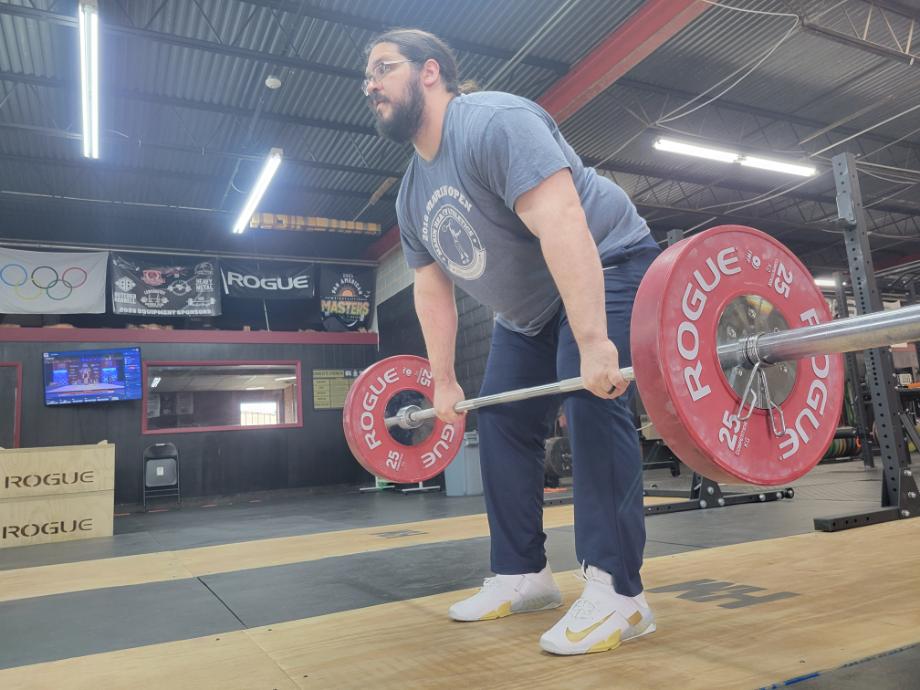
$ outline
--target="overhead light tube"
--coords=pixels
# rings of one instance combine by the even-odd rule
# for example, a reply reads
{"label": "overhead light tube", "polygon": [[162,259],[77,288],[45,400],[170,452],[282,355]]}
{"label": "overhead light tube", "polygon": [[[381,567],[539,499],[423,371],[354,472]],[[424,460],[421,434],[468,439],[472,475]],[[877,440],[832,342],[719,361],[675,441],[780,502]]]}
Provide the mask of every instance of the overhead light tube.
{"label": "overhead light tube", "polygon": [[653,145],[656,150],[675,153],[727,163],[738,163],[742,166],[807,177],[814,176],[817,171],[814,166],[790,163],[762,157],[753,156],[730,150],[698,145],[661,137],[656,139]]}
{"label": "overhead light tube", "polygon": [[742,166],[750,167],[806,177],[812,176],[816,174],[816,168],[812,166],[794,164],[758,157],[745,155],[740,158],[740,162]]}
{"label": "overhead light tube", "polygon": [[252,217],[267,188],[281,163],[284,151],[280,148],[272,148],[260,174],[233,228],[233,233],[238,234],[243,233],[250,223]]}
{"label": "overhead light tube", "polygon": [[654,148],[658,150],[729,163],[737,161],[739,155],[737,152],[686,143],[662,137],[657,139],[654,144]]}
{"label": "overhead light tube", "polygon": [[99,29],[97,0],[81,0],[78,6],[81,83],[82,120],[83,124],[83,155],[88,158],[99,159]]}

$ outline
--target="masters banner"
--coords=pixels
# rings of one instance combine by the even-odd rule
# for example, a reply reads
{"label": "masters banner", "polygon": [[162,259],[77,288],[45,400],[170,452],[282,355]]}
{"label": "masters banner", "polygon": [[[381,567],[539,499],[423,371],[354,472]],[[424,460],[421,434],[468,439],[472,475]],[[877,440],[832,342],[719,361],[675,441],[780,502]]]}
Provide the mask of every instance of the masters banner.
{"label": "masters banner", "polygon": [[323,265],[320,270],[320,309],[322,313],[326,330],[355,330],[368,327],[373,303],[372,299],[374,279],[374,269]]}

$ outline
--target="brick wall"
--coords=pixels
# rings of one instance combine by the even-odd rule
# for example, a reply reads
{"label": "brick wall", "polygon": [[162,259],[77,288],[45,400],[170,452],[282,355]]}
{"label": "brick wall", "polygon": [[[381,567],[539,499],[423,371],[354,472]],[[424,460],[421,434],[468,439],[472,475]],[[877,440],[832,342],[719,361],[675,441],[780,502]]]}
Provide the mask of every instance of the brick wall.
{"label": "brick wall", "polygon": [[401,248],[397,246],[382,257],[376,272],[375,305],[375,312],[373,322],[373,328],[379,332],[378,306],[412,284],[413,280],[413,274],[406,264]]}

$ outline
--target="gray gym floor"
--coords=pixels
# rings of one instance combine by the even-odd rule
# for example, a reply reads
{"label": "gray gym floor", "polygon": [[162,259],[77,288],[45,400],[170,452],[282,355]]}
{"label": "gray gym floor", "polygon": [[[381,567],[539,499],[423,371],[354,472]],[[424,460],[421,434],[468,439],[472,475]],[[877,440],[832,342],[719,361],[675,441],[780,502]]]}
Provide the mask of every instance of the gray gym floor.
{"label": "gray gym floor", "polygon": [[[398,539],[389,550],[164,582],[62,594],[0,603],[0,669],[270,624],[474,586],[490,574],[487,537],[399,548]],[[374,526],[477,513],[484,511],[482,497],[447,497],[443,494],[358,493],[354,487],[324,492],[298,491],[186,502],[182,509],[117,517],[113,538],[11,549],[0,553],[0,570]],[[814,531],[813,518],[875,508],[880,505],[880,473],[854,462],[821,466],[794,484],[796,494],[793,500],[651,516],[647,519],[647,557]],[[825,673],[809,679],[775,679],[778,687],[794,680],[806,688],[920,688],[920,648],[912,647]],[[552,567],[557,572],[576,568],[573,527],[548,530],[547,550]],[[646,474],[646,486],[686,491],[690,472],[673,479],[665,470]]]}

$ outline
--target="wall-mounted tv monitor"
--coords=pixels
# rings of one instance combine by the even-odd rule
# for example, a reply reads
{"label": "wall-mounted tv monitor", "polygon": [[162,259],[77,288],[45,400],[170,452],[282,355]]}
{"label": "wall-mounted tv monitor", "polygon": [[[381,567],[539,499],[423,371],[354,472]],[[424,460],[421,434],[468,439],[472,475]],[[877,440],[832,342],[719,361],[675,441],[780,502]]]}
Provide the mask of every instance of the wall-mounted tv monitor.
{"label": "wall-mounted tv monitor", "polygon": [[83,403],[95,403],[128,400],[139,400],[142,396],[142,372],[140,348],[135,347],[103,350],[85,350],[61,352],[48,352],[43,354],[45,405],[63,405]]}

